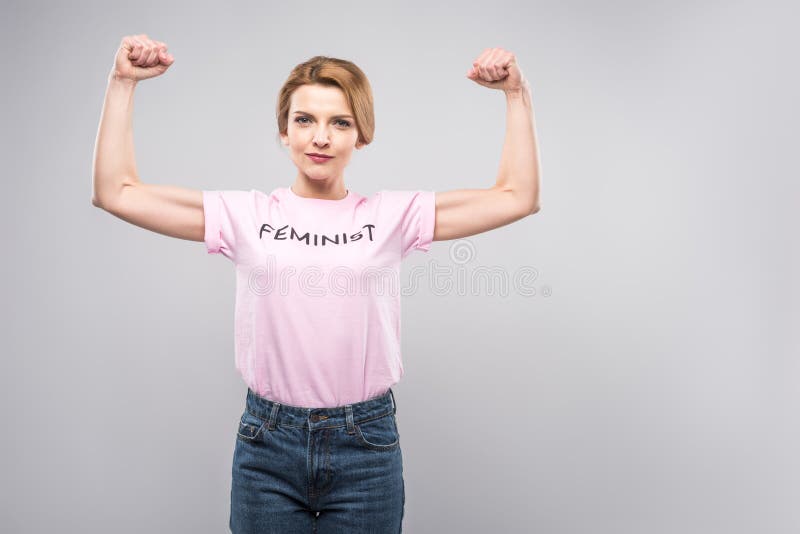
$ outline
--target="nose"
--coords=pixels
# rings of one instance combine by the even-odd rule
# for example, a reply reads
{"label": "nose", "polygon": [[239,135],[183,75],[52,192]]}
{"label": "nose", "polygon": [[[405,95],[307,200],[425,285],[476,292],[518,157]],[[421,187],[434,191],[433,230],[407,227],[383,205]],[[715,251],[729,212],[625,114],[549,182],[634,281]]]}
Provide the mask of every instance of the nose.
{"label": "nose", "polygon": [[316,131],[314,138],[314,144],[318,146],[324,146],[328,144],[328,136],[327,131],[323,128]]}

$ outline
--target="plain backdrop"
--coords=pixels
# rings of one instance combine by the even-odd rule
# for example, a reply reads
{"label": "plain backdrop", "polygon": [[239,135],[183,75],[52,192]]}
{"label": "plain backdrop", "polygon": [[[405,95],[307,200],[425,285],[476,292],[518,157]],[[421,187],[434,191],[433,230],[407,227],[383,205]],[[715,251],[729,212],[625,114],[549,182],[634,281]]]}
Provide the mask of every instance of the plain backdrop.
{"label": "plain backdrop", "polygon": [[465,240],[434,242],[429,253],[414,252],[402,265],[404,280],[414,267],[536,273],[523,290],[512,287],[504,294],[473,285],[469,292],[445,291],[426,282],[403,297],[403,379],[395,387],[406,484],[405,533],[778,534],[800,532],[798,269],[797,70],[796,7],[787,2],[500,2],[262,2],[3,2],[0,29],[2,76],[2,357],[0,361],[0,531],[11,533],[227,533],[232,453],[247,388],[233,367],[234,267],[225,257],[207,254],[203,243],[169,238],[132,225],[90,205],[93,151],[108,74],[122,36],[143,33],[167,43],[176,61],[164,76],[138,84],[134,115],[136,161],[141,181],[203,189],[271,189],[292,184],[297,170],[276,139],[276,94],[293,66],[317,54],[351,59],[366,72],[375,94],[376,132],[373,145],[355,153],[344,177],[348,187],[367,196],[381,189],[445,190],[491,186],[496,179],[505,131],[505,96],[466,79],[466,71],[485,48],[499,46],[514,52],[531,87],[543,169],[540,213]]}

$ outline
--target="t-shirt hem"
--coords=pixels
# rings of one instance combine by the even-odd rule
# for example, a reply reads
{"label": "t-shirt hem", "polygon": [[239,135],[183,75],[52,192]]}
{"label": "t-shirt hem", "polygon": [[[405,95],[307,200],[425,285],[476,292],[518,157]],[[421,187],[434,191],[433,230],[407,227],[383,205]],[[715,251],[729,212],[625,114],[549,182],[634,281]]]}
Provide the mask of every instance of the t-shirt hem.
{"label": "t-shirt hem", "polygon": [[435,191],[424,191],[422,194],[421,219],[421,225],[419,239],[418,249],[427,252],[433,240],[435,223]]}
{"label": "t-shirt hem", "polygon": [[207,191],[203,190],[203,208],[205,220],[204,240],[208,254],[219,253],[221,244],[220,231],[220,203],[219,192],[215,191]]}

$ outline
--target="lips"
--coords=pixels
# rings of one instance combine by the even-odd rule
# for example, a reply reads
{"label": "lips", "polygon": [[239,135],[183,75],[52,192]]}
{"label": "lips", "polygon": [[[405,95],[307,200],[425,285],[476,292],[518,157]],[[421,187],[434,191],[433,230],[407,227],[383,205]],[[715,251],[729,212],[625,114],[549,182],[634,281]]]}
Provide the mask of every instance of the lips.
{"label": "lips", "polygon": [[323,155],[325,154],[311,153],[307,153],[307,155],[316,157],[321,158],[330,158],[333,156]]}
{"label": "lips", "polygon": [[332,156],[320,156],[313,154],[306,154],[313,162],[318,163],[324,163],[332,159]]}

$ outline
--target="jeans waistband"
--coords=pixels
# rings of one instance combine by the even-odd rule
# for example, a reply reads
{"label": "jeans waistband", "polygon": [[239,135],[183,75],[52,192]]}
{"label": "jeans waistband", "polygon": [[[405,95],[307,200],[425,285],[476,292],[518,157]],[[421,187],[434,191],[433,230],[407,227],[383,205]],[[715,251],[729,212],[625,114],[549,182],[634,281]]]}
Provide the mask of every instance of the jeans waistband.
{"label": "jeans waistband", "polygon": [[267,429],[273,430],[278,423],[285,426],[306,427],[312,429],[345,426],[351,428],[353,424],[383,416],[396,413],[396,405],[392,389],[381,395],[361,402],[334,407],[311,408],[288,405],[261,396],[248,388],[246,400],[246,409],[254,415],[265,421]]}

